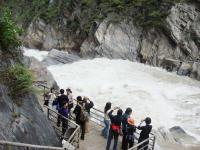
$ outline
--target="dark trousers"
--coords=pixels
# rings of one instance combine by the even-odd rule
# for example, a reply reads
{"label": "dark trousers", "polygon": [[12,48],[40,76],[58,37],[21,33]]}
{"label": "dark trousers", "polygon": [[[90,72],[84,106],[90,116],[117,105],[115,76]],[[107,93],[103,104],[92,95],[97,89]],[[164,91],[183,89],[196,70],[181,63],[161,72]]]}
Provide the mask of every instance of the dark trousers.
{"label": "dark trousers", "polygon": [[126,137],[126,133],[127,132],[123,131],[122,143],[122,147],[120,148],[124,149],[125,141]]}
{"label": "dark trousers", "polygon": [[61,119],[61,115],[58,114],[57,121],[57,126],[60,127],[61,121],[62,117]]}
{"label": "dark trousers", "polygon": [[64,136],[65,133],[68,128],[68,120],[64,118],[62,118],[62,135]]}
{"label": "dark trousers", "polygon": [[79,126],[80,124],[81,134],[81,139],[84,140],[85,134],[85,122],[77,121],[76,122]]}
{"label": "dark trousers", "polygon": [[110,148],[111,142],[114,137],[114,141],[113,150],[117,150],[118,141],[118,137],[119,135],[118,134],[113,132],[112,129],[110,129],[109,134],[107,141],[106,150],[109,150]]}
{"label": "dark trousers", "polygon": [[133,147],[134,143],[134,140],[130,140],[126,138],[124,140],[124,145],[122,149],[124,150],[128,150],[129,148]]}

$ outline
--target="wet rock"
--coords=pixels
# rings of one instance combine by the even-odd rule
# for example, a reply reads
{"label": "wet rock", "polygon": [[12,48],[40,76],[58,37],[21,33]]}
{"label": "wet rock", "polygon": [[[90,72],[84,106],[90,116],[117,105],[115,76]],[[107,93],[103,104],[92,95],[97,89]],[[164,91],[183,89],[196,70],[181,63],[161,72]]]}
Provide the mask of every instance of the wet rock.
{"label": "wet rock", "polygon": [[200,62],[194,62],[192,66],[191,77],[195,78],[199,80],[200,80]]}
{"label": "wet rock", "polygon": [[183,129],[184,128],[182,128],[179,126],[175,126],[169,129],[171,134],[172,134],[174,139],[179,143],[183,144],[192,143],[196,143],[197,141],[195,138],[186,133]]}
{"label": "wet rock", "polygon": [[177,72],[178,75],[190,76],[192,69],[192,64],[186,63],[181,63],[181,64]]}
{"label": "wet rock", "polygon": [[24,62],[32,72],[34,77],[35,81],[46,81],[47,84],[45,85],[48,87],[55,87],[53,88],[58,89],[58,86],[52,75],[47,69],[46,65],[40,62],[34,58],[32,57],[25,57],[24,60]]}
{"label": "wet rock", "polygon": [[67,53],[67,52],[60,51],[55,49],[52,49],[48,54],[48,56],[42,61],[46,66],[53,65],[61,63],[63,64],[70,63],[80,60],[80,59],[81,58],[76,55]]}

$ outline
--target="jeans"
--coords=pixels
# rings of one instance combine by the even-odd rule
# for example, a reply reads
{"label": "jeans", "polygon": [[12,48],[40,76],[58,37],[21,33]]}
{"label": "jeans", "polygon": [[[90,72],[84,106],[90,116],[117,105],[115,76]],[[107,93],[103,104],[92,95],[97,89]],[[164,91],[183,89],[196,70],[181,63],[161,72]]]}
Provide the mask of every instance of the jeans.
{"label": "jeans", "polygon": [[120,136],[116,133],[115,133],[110,129],[108,138],[106,148],[106,150],[109,150],[110,148],[111,142],[114,136],[114,141],[113,150],[117,150],[118,140],[118,136]]}
{"label": "jeans", "polygon": [[103,130],[102,131],[102,136],[105,136],[103,137],[107,139],[109,131],[110,124],[110,120],[108,120],[104,119],[104,122],[105,126]]}

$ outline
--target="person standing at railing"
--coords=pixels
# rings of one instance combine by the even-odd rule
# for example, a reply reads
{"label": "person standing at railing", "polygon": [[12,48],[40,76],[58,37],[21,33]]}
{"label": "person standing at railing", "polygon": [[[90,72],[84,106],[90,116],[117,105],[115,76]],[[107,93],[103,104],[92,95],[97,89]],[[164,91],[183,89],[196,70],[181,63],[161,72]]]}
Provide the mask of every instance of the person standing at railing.
{"label": "person standing at railing", "polygon": [[85,110],[85,112],[86,110],[88,114],[88,118],[85,122],[85,132],[88,133],[89,131],[89,121],[90,111],[92,107],[93,109],[94,104],[88,97],[84,97],[83,100],[83,104],[84,102],[83,106]]}
{"label": "person standing at railing", "polygon": [[[60,96],[58,96],[57,101],[57,107],[58,113],[60,113],[60,109],[64,106],[64,104],[69,102],[69,100],[67,96],[67,95],[64,94],[64,89],[61,89],[60,92]],[[58,115],[57,124],[58,128],[60,125],[61,121],[61,117],[62,116]]]}
{"label": "person standing at railing", "polygon": [[133,147],[134,143],[135,134],[134,136],[134,134],[136,130],[135,122],[133,118],[129,118],[127,119],[126,132],[125,130],[126,134],[126,137],[124,137],[124,141],[123,150],[126,150],[132,147]]}
{"label": "person standing at railing", "polygon": [[65,117],[61,117],[62,125],[62,135],[63,137],[65,133],[68,128],[68,120],[67,120],[69,112],[68,109],[68,104],[66,101],[63,106],[60,110],[60,114]]}
{"label": "person standing at railing", "polygon": [[[109,131],[109,135],[107,141],[106,150],[109,150],[110,148],[111,142],[114,137],[114,141],[113,150],[117,150],[118,140],[119,135],[123,134],[122,133],[121,129],[122,117],[123,112],[122,109],[118,108],[120,107],[115,107],[114,109],[110,111],[108,115],[109,115],[111,122],[110,130]],[[114,116],[113,114],[112,114],[114,110],[115,110],[118,109],[117,113],[118,114]]]}
{"label": "person standing at railing", "polygon": [[71,110],[73,107],[73,97],[71,89],[67,88],[69,89],[66,89],[66,92],[69,100],[68,105],[69,115],[71,111]]}
{"label": "person standing at railing", "polygon": [[53,101],[56,99],[55,90],[54,88],[51,88],[49,94],[48,93],[49,97],[49,103],[51,105],[49,105],[51,109],[53,105]]}
{"label": "person standing at railing", "polygon": [[128,125],[128,120],[130,117],[132,113],[132,109],[129,107],[128,107],[122,117],[122,131],[123,135],[122,140],[122,149],[124,149],[125,141],[127,134],[127,130],[126,129]]}
{"label": "person standing at railing", "polygon": [[[147,117],[147,118],[144,119],[146,120],[142,120],[138,127],[136,128],[140,130],[141,130],[138,142],[139,143],[149,138],[149,135],[152,129],[152,125],[150,125],[151,123],[151,118]],[[148,148],[149,140],[145,142],[139,146],[138,145],[138,150],[141,150],[139,149],[143,148],[143,150],[147,150]],[[145,126],[141,126],[143,122],[147,123],[146,124]]]}
{"label": "person standing at railing", "polygon": [[103,130],[102,130],[101,134],[106,140],[108,137],[108,136],[110,125],[110,119],[108,115],[109,112],[111,108],[111,104],[112,106],[111,102],[107,102],[104,109],[104,125],[105,125]]}
{"label": "person standing at railing", "polygon": [[76,116],[76,120],[75,118],[77,124],[80,125],[81,131],[81,140],[84,140],[85,134],[85,128],[86,116],[83,114],[85,114],[84,111],[84,107],[83,105],[84,103],[81,96],[78,96],[77,99],[77,104],[73,112]]}

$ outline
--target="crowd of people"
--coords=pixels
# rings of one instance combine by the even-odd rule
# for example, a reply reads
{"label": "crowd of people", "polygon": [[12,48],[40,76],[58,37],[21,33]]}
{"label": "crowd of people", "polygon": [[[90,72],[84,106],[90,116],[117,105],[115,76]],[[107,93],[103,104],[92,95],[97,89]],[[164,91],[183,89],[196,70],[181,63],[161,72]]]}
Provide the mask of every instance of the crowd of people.
{"label": "crowd of people", "polygon": [[[151,120],[151,118],[147,117],[143,120],[141,122],[137,127],[135,124],[135,122],[133,118],[131,118],[132,113],[132,109],[128,107],[125,111],[124,115],[123,112],[123,110],[118,107],[111,108],[111,102],[107,102],[104,109],[104,122],[105,126],[103,130],[101,135],[108,140],[107,141],[106,150],[109,150],[110,148],[111,143],[112,139],[114,139],[113,150],[117,150],[118,144],[118,137],[121,136],[122,136],[122,147],[121,145],[122,150],[126,150],[132,147],[133,147],[134,143],[136,129],[141,130],[138,142],[139,143],[145,140],[149,138],[149,135],[152,129]],[[149,141],[147,140],[147,141],[140,145],[138,148],[139,149],[143,148],[143,150],[147,150]],[[115,115],[113,115],[113,111],[114,111],[117,110],[117,114]],[[143,125],[143,122],[145,122],[145,125]]]}
{"label": "crowd of people", "polygon": [[[109,150],[112,141],[114,138],[113,150],[118,150],[118,140],[119,136],[122,136],[122,144],[121,149],[126,150],[134,146],[135,135],[136,129],[141,130],[138,142],[139,143],[145,140],[147,142],[143,142],[138,148],[139,149],[147,150],[149,141],[147,140],[152,129],[151,118],[147,117],[143,120],[141,122],[138,126],[136,126],[134,118],[132,118],[132,110],[129,106],[125,111],[125,114],[121,108],[117,107],[112,108],[112,102],[107,102],[104,109],[104,127],[101,134],[107,141],[106,150]],[[68,118],[72,114],[71,110],[74,106],[74,101],[71,89],[66,89],[66,95],[64,89],[60,89],[60,94],[56,96],[55,89],[51,88],[51,89],[47,96],[43,105],[47,105],[56,109],[60,115],[58,115],[57,121],[57,125],[59,128],[62,122],[62,134],[63,136],[68,128]],[[76,105],[73,110],[73,114],[75,114],[75,120],[78,125],[80,125],[81,131],[81,140],[84,140],[85,136],[85,132],[88,132],[88,126],[90,113],[90,109],[95,105],[88,97],[84,97],[78,96],[76,99]],[[116,115],[113,114],[114,111],[116,111]],[[65,117],[61,117],[61,115],[64,116]]]}

